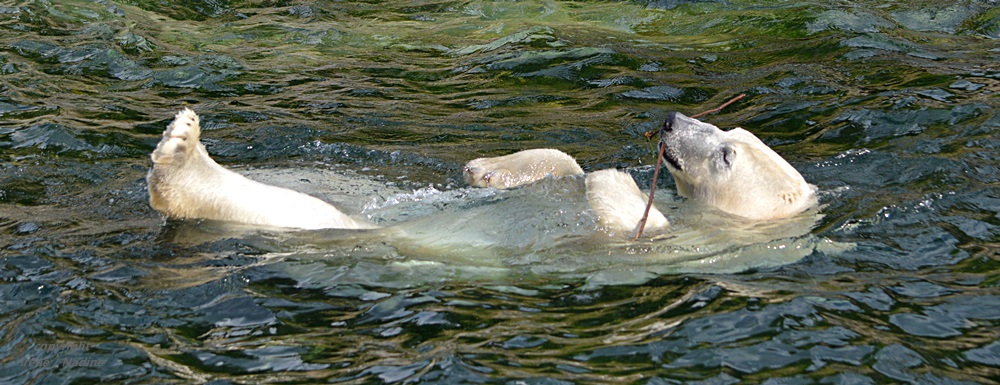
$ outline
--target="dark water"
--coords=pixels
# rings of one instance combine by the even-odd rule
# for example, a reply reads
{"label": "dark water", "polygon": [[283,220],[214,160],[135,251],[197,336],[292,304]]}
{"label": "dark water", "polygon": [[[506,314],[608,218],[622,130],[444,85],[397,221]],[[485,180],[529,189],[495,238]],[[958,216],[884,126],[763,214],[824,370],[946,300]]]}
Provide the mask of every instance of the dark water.
{"label": "dark water", "polygon": [[[995,383],[1000,376],[1000,188],[1000,64],[1000,6],[995,1],[905,2],[636,1],[632,2],[461,2],[111,1],[0,2],[0,383],[638,383],[776,384]],[[262,230],[234,235],[213,224],[166,223],[147,206],[144,176],[160,133],[176,109],[189,105],[202,115],[205,144],[221,163],[244,170],[314,169],[350,175],[392,189],[460,193],[460,166],[465,160],[535,147],[557,147],[577,157],[585,170],[629,166],[641,180],[648,177],[653,148],[642,137],[670,111],[700,113],[740,93],[748,97],[706,120],[723,127],[741,126],[759,135],[820,188],[824,217],[803,237],[856,246],[836,253],[817,249],[795,263],[726,274],[649,272],[640,267],[593,284],[603,265],[593,264],[575,277],[534,270],[528,275],[446,261],[431,265],[377,244],[354,248],[301,244],[294,236]],[[545,253],[515,256],[524,265],[557,266]]]}

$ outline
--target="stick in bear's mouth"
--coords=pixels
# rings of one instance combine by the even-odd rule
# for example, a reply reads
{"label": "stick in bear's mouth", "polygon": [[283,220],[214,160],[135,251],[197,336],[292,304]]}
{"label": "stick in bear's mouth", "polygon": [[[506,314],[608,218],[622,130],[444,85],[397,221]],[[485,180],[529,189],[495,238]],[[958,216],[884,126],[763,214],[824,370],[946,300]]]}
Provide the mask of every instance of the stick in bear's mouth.
{"label": "stick in bear's mouth", "polygon": [[[659,131],[655,132],[647,132],[645,135],[647,139],[651,139],[653,135],[660,134],[660,139],[658,147],[657,161],[654,170],[654,174],[651,182],[649,198],[643,215],[636,227],[633,240],[638,240],[642,234],[648,218],[653,202],[656,184],[661,164],[664,159],[673,167],[679,170],[683,169],[677,160],[670,156],[665,156],[665,143],[663,143],[663,132],[670,129],[672,125],[672,121],[675,117],[675,113],[669,113]],[[696,119],[702,116],[720,111],[729,105],[743,98],[747,94],[740,94],[716,108],[698,113],[690,117]]]}

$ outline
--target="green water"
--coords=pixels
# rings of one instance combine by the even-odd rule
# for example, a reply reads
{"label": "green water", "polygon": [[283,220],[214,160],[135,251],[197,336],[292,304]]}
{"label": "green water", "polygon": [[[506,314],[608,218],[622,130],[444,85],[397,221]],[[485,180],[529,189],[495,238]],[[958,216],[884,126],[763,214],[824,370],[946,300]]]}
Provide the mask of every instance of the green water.
{"label": "green water", "polygon": [[[1000,375],[999,192],[1000,6],[991,0],[947,2],[555,1],[330,2],[312,1],[15,1],[0,5],[0,383],[23,383],[639,383],[995,383]],[[608,260],[542,251],[508,255],[498,267],[455,258],[427,262],[385,245],[316,242],[316,237],[261,231],[234,233],[206,223],[166,223],[148,205],[144,177],[158,137],[177,109],[190,106],[202,116],[203,141],[219,163],[264,177],[292,169],[343,174],[404,194],[375,200],[468,196],[459,173],[465,160],[538,147],[556,147],[576,157],[585,170],[628,167],[641,184],[648,183],[654,154],[643,133],[656,129],[670,110],[690,114],[710,109],[743,92],[747,97],[705,120],[722,127],[742,126],[762,138],[819,188],[823,217],[795,241],[856,245],[849,250],[816,248],[793,263],[733,273],[679,272],[643,258],[646,244],[621,246],[629,260]],[[667,200],[676,199],[669,179],[661,184]]]}

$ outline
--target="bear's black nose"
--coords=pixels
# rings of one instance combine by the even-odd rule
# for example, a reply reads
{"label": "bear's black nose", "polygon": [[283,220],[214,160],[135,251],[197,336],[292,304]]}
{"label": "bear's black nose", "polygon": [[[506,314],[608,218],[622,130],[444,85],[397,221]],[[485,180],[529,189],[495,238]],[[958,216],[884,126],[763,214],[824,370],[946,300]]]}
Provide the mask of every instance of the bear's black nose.
{"label": "bear's black nose", "polygon": [[669,112],[665,119],[660,133],[662,138],[663,134],[671,132],[673,129],[674,124],[677,119],[678,112]]}

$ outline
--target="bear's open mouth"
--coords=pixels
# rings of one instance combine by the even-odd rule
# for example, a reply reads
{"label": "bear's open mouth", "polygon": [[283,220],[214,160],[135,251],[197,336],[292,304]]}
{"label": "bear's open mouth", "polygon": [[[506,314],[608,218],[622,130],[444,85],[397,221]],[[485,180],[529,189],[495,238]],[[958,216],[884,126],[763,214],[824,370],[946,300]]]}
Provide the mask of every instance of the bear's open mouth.
{"label": "bear's open mouth", "polygon": [[668,149],[663,152],[663,159],[672,167],[678,171],[684,171],[678,159],[675,158]]}

